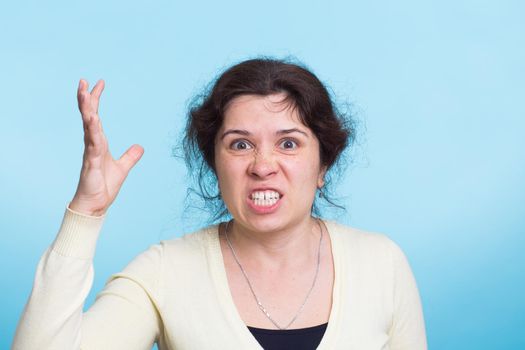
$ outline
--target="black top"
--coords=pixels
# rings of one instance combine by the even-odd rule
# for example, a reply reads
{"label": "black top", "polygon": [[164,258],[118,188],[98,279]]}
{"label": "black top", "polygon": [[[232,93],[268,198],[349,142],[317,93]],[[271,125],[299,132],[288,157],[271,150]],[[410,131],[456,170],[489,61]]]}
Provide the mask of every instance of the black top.
{"label": "black top", "polygon": [[262,329],[248,326],[249,330],[259,343],[265,350],[287,350],[291,349],[298,350],[314,350],[319,345],[326,330],[328,323],[306,328],[286,330]]}

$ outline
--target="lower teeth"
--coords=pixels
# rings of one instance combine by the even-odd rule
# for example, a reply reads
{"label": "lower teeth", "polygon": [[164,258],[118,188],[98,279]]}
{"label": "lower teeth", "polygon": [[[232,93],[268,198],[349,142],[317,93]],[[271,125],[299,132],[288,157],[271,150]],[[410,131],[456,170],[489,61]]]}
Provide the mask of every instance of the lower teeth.
{"label": "lower teeth", "polygon": [[254,202],[255,205],[258,206],[270,206],[274,205],[277,201],[277,199],[255,199]]}

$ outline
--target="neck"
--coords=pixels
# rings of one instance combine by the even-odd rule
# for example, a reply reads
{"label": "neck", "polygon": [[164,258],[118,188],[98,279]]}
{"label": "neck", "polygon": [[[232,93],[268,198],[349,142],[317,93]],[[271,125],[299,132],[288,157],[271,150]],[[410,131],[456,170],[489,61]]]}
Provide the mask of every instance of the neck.
{"label": "neck", "polygon": [[228,226],[228,236],[238,255],[245,263],[262,264],[267,267],[276,269],[283,268],[293,265],[297,266],[307,262],[316,257],[321,233],[319,224],[315,218],[309,217],[298,224],[293,225],[293,227],[271,232],[262,232],[250,230],[235,221],[231,221]]}

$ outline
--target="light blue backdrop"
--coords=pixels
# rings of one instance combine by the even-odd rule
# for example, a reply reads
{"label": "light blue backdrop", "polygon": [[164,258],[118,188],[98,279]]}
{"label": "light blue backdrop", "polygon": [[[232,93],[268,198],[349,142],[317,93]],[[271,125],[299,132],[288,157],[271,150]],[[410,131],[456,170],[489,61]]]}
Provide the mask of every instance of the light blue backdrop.
{"label": "light blue backdrop", "polygon": [[317,1],[155,1],[140,5],[129,1],[43,2],[26,0],[0,5],[0,270],[2,274],[0,326],[0,348],[8,349],[19,316],[30,291],[37,261],[56,233],[65,207],[75,191],[83,147],[81,122],[76,108],[75,91],[79,78],[107,80],[100,113],[114,154],[119,155],[132,143],[141,143],[147,152],[126,183],[105,224],[95,260],[96,277],[89,303],[111,273],[119,271],[130,259],[151,244],[201,225],[195,221],[180,222],[186,185],[183,163],[169,155],[184,124],[185,103],[223,67],[254,55],[296,56],[310,66],[342,99],[351,101],[361,123],[353,164],[338,189],[349,212],[338,220],[361,228],[387,233],[404,249],[416,274],[424,307],[430,349],[525,349],[525,150],[525,7],[521,1],[387,1],[383,2]]}

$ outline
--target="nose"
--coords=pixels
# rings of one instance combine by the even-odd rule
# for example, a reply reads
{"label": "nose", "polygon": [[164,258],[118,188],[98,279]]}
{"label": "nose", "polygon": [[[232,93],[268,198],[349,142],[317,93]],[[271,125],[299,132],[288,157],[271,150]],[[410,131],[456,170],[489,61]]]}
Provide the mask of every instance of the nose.
{"label": "nose", "polygon": [[277,161],[274,154],[270,151],[260,151],[256,150],[253,154],[253,160],[250,165],[248,170],[250,175],[258,178],[263,179],[269,177],[278,172],[278,166]]}

